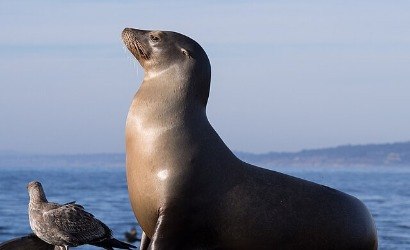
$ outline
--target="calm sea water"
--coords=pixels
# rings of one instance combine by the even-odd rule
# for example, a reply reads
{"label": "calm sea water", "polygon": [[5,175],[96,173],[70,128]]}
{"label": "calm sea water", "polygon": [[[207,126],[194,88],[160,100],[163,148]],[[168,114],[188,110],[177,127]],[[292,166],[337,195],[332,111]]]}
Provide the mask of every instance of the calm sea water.
{"label": "calm sea water", "polygon": [[[42,182],[49,200],[61,203],[71,202],[75,200],[113,229],[114,237],[124,241],[124,232],[137,224],[129,205],[124,168],[42,168],[38,169],[28,168],[0,168],[0,242],[31,232],[28,223],[27,209],[28,197],[26,186],[29,181],[36,180]],[[319,168],[288,169],[282,168],[276,170],[336,188],[359,198],[367,205],[374,217],[378,230],[380,249],[410,249],[410,167],[406,168],[359,168],[349,169]],[[90,246],[83,246],[76,249],[98,249]]]}

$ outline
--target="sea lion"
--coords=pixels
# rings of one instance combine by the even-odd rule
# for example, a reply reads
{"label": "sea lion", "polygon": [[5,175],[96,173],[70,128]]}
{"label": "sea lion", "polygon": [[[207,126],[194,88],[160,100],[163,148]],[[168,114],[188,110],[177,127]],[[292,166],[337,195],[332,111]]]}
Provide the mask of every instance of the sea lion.
{"label": "sea lion", "polygon": [[144,69],[144,79],[131,104],[126,123],[126,167],[129,196],[134,213],[144,232],[140,249],[328,249],[377,249],[376,229],[371,215],[363,203],[354,197],[330,188],[304,180],[251,165],[238,159],[226,145],[211,126],[206,115],[206,107],[210,87],[211,69],[208,57],[199,44],[190,38],[176,32],[139,30],[127,28],[121,33],[124,43]]}

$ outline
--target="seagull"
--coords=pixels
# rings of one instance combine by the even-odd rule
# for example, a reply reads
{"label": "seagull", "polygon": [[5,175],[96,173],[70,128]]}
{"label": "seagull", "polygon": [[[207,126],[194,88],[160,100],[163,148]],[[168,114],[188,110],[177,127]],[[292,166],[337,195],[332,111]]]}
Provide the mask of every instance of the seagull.
{"label": "seagull", "polygon": [[127,241],[128,242],[132,243],[137,241],[141,241],[142,240],[138,238],[137,235],[138,234],[135,226],[133,227],[132,227],[130,231],[124,233],[124,235]]}
{"label": "seagull", "polygon": [[55,246],[63,250],[67,250],[71,247],[76,247],[84,244],[88,244],[111,250],[114,248],[127,249],[129,250],[136,247],[127,243],[118,240],[113,238],[111,230],[104,223],[97,219],[90,213],[84,210],[84,207],[74,202],[70,202],[62,205],[57,203],[48,202],[41,183],[36,181],[32,181],[27,186],[30,199],[28,209],[30,226],[35,235],[44,241]]}

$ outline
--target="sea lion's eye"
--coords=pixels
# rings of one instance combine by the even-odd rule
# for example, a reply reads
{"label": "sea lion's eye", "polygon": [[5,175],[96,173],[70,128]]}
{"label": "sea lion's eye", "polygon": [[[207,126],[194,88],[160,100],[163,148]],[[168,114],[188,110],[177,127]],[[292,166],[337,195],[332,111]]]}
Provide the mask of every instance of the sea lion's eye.
{"label": "sea lion's eye", "polygon": [[190,51],[183,48],[181,48],[181,52],[186,56],[189,58],[192,58],[192,53]]}
{"label": "sea lion's eye", "polygon": [[155,42],[159,42],[160,40],[161,39],[157,36],[150,34],[150,36],[149,36],[151,41]]}

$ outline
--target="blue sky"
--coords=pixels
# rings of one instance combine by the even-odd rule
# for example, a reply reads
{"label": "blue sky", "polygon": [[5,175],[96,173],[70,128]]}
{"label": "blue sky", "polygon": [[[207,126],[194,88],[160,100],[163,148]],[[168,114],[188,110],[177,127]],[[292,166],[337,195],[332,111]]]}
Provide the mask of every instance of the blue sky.
{"label": "blue sky", "polygon": [[410,1],[323,1],[155,1],[113,1],[59,0],[19,1],[1,0],[0,5],[0,150],[13,150],[25,152],[54,153],[124,152],[124,127],[129,104],[142,79],[143,71],[121,44],[120,33],[124,27],[179,31],[197,40],[207,52],[212,64],[211,94],[208,107],[208,116],[215,128],[231,149],[251,152],[288,151],[348,144],[378,143],[410,140]]}

